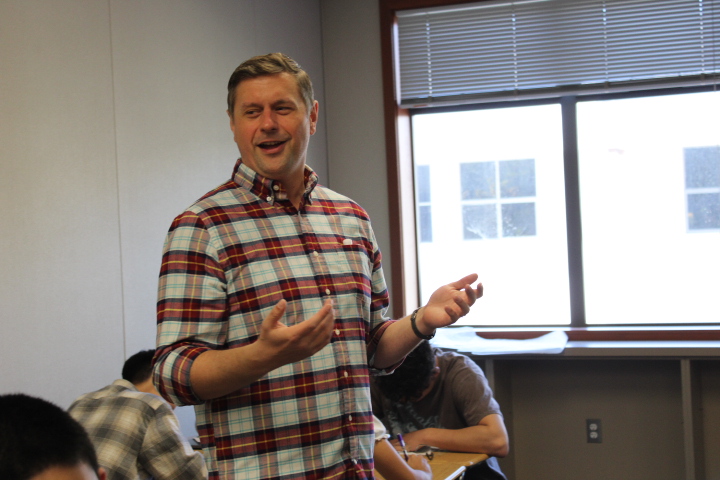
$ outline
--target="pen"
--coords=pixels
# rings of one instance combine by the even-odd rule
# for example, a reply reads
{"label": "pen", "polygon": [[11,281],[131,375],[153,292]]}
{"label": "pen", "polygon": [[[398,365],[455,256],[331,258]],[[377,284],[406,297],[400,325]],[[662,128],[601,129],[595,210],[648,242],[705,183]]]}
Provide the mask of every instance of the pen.
{"label": "pen", "polygon": [[403,439],[402,434],[398,433],[397,435],[398,441],[401,447],[406,461],[410,460],[409,459],[408,454],[406,449],[406,445]]}

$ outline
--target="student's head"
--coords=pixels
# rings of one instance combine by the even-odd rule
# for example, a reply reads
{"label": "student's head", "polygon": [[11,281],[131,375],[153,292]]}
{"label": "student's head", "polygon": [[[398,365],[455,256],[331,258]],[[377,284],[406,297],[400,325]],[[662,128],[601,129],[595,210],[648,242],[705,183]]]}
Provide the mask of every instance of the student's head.
{"label": "student's head", "polygon": [[155,350],[143,350],[129,357],[124,364],[122,371],[122,378],[136,385],[146,382],[152,376],[152,363],[155,352]]}
{"label": "student's head", "polygon": [[312,84],[309,76],[293,59],[281,53],[271,53],[265,55],[255,56],[244,62],[235,69],[228,82],[228,94],[227,98],[228,112],[231,118],[234,114],[235,103],[237,87],[242,81],[263,76],[287,73],[293,76],[297,84],[299,92],[303,99],[307,112],[311,111],[314,100],[314,96]]}
{"label": "student's head", "polygon": [[45,400],[22,394],[0,395],[0,478],[18,480],[105,480],[105,472],[99,466],[94,448],[84,428],[61,408]]}
{"label": "student's head", "polygon": [[[150,393],[161,397],[161,395],[153,383],[152,376],[153,358],[156,350],[143,350],[129,357],[124,364],[122,371],[122,378],[132,383],[139,392]],[[175,404],[170,403],[174,410]]]}
{"label": "student's head", "polygon": [[422,341],[406,358],[402,364],[390,375],[376,377],[376,383],[383,395],[393,402],[399,402],[416,401],[425,395],[438,371],[434,353],[430,344],[426,341]]}

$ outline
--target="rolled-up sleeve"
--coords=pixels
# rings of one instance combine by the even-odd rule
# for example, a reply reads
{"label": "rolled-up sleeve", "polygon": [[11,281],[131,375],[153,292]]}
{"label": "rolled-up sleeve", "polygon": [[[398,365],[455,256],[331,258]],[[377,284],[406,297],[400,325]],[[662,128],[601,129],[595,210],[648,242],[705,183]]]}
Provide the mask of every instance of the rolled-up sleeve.
{"label": "rolled-up sleeve", "polygon": [[225,274],[218,256],[218,250],[214,245],[202,219],[192,212],[185,212],[174,220],[166,239],[163,253],[158,290],[157,315],[157,350],[154,363],[153,380],[160,393],[168,400],[177,405],[190,405],[203,403],[193,390],[190,379],[190,373],[194,360],[206,350],[220,348],[224,345],[227,334],[227,307]]}
{"label": "rolled-up sleeve", "polygon": [[386,283],[382,269],[382,257],[373,233],[371,233],[371,238],[373,246],[372,295],[370,304],[371,330],[366,340],[366,347],[369,370],[372,375],[384,375],[392,373],[403,361],[386,368],[380,369],[374,367],[375,355],[379,344],[385,332],[389,326],[393,324],[396,320],[390,320],[387,316],[387,312],[389,304],[389,296]]}

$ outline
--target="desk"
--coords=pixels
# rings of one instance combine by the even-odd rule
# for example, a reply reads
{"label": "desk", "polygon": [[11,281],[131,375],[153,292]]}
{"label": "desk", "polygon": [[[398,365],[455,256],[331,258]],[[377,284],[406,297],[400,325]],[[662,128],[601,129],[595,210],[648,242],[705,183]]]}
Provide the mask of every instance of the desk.
{"label": "desk", "polygon": [[[429,461],[433,475],[433,480],[450,480],[459,478],[465,472],[466,468],[479,463],[487,459],[488,455],[477,453],[464,453],[439,451],[434,453],[433,459]],[[380,474],[376,472],[376,479],[385,480]]]}

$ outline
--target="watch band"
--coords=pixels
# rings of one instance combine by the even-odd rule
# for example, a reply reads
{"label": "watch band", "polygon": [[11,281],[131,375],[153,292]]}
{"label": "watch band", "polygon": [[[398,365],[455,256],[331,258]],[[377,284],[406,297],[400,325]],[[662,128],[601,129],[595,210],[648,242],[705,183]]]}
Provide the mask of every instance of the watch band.
{"label": "watch band", "polygon": [[425,340],[430,340],[435,337],[435,332],[429,335],[426,335],[420,332],[416,324],[416,318],[417,314],[421,307],[415,309],[411,315],[411,326],[414,333],[418,338]]}

